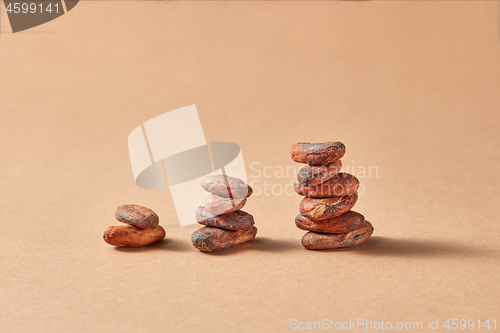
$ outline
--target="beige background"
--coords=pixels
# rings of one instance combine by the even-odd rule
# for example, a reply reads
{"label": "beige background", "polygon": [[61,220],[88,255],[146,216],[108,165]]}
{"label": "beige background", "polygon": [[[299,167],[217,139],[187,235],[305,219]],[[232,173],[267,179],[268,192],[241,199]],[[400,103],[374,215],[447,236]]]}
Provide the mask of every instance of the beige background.
{"label": "beige background", "polygon": [[[499,3],[494,1],[391,1],[327,2],[198,2],[176,3],[140,2],[82,2],[65,16],[23,33],[11,34],[3,8],[0,45],[0,157],[0,252],[0,332],[289,332],[291,318],[301,321],[365,319],[373,321],[420,321],[452,319],[500,320],[498,191],[499,185],[500,68]],[[293,142],[339,140],[347,145],[344,166],[378,166],[379,176],[360,179],[367,189],[354,208],[374,223],[374,238],[355,249],[318,252],[304,250],[299,241],[304,232],[294,227],[300,196],[253,195],[244,209],[256,217],[259,239],[233,250],[214,255],[201,254],[189,242],[195,227],[179,228],[169,191],[139,189],[134,183],[128,158],[127,135],[138,125],[160,113],[196,103],[207,140],[235,142],[241,146],[250,179],[257,173],[249,168],[254,161],[274,169],[294,165],[288,154]],[[144,249],[116,249],[102,242],[102,231],[116,222],[113,216],[116,206],[129,202],[155,209],[167,231],[167,241]],[[255,178],[262,182],[285,185],[293,181],[294,174],[284,178]]]}

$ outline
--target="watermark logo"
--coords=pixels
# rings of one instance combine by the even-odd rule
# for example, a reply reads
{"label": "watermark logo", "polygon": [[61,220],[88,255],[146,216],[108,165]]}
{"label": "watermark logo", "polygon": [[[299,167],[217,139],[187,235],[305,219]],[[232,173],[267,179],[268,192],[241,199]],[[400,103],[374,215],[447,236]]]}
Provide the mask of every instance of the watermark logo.
{"label": "watermark logo", "polygon": [[[237,178],[250,185],[253,189],[253,195],[276,196],[297,196],[293,181],[302,165],[270,166],[255,161],[250,164],[251,173],[248,181],[241,149],[237,144],[228,142],[207,142],[205,138],[195,104],[165,113],[147,121],[133,130],[128,137],[129,154],[134,178],[137,185],[147,189],[165,189],[169,187],[181,227],[197,223],[193,214],[208,195],[200,184],[205,177],[213,175],[222,175]],[[374,177],[378,178],[379,174],[377,166],[356,166],[353,161],[352,165],[344,164],[342,177],[353,175],[361,179]],[[356,189],[359,195],[364,195],[365,189],[361,184]],[[246,198],[232,198],[235,207]],[[326,184],[322,184],[318,187],[324,188]],[[310,185],[308,190],[315,189]],[[340,193],[345,190],[340,188]]]}
{"label": "watermark logo", "polygon": [[4,4],[11,27],[14,33],[26,30],[40,25],[55,19],[70,11],[78,4],[79,0],[4,0]]}
{"label": "watermark logo", "polygon": [[228,142],[213,142],[207,143],[195,105],[191,105],[165,113],[147,121],[133,130],[129,135],[128,142],[130,160],[135,181],[138,186],[149,189],[166,189],[168,184],[181,227],[197,223],[194,217],[195,212],[208,194],[201,187],[202,179],[210,175],[227,175],[246,181],[246,173],[242,154],[239,145]]}
{"label": "watermark logo", "polygon": [[[303,165],[298,164],[282,166],[278,165],[268,165],[255,161],[250,164],[249,184],[253,189],[254,195],[275,196],[296,196],[298,195],[294,188],[297,176]],[[362,180],[368,178],[379,178],[379,171],[378,166],[372,165],[365,166],[361,165],[356,165],[354,161],[350,163],[345,163],[342,167],[342,172],[338,178],[354,175],[357,179]],[[334,184],[330,191],[329,184],[321,184],[319,185],[310,185],[307,189],[314,190],[322,190],[326,192],[330,192],[335,195],[335,191],[341,193],[344,189],[341,184]],[[357,189],[358,195],[365,195],[365,186],[361,183]]]}

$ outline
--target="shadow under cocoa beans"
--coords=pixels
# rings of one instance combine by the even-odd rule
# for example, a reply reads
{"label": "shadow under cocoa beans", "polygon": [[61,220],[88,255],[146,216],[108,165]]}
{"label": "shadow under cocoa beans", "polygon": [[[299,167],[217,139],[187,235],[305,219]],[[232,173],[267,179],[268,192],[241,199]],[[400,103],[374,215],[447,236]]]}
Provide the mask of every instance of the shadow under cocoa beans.
{"label": "shadow under cocoa beans", "polygon": [[264,237],[256,237],[253,241],[248,243],[249,247],[253,250],[259,251],[274,252],[287,252],[293,250],[301,249],[302,247],[300,243],[300,240],[298,241],[275,239]]}
{"label": "shadow under cocoa beans", "polygon": [[209,252],[205,254],[217,256],[221,256],[234,255],[242,252],[251,251],[276,252],[290,252],[295,250],[299,250],[303,249],[300,243],[300,240],[296,242],[289,240],[285,240],[273,239],[265,237],[258,237],[253,240],[249,242],[246,242],[229,249],[216,252]]}
{"label": "shadow under cocoa beans", "polygon": [[434,240],[399,238],[398,239],[378,236],[374,236],[369,239],[360,245],[348,248],[343,248],[327,250],[320,250],[323,252],[356,252],[365,255],[380,256],[411,257],[417,258],[434,257],[447,257],[451,258],[458,257],[487,257],[494,253],[490,250],[470,245],[462,242],[440,241]]}
{"label": "shadow under cocoa beans", "polygon": [[115,247],[115,250],[123,252],[143,252],[164,250],[165,251],[175,251],[182,252],[191,251],[193,248],[189,241],[183,241],[175,239],[168,238],[153,244],[147,246],[141,247]]}

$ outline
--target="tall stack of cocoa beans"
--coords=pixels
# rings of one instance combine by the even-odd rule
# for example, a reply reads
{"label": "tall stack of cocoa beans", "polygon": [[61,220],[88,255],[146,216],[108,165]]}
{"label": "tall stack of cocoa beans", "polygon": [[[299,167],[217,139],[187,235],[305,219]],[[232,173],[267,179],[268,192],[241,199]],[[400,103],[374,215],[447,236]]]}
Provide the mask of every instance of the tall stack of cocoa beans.
{"label": "tall stack of cocoa beans", "polygon": [[159,225],[159,217],[155,212],[148,208],[142,206],[131,204],[126,204],[118,207],[115,213],[115,217],[118,221],[127,224],[118,226],[109,226],[104,232],[103,237],[105,242],[111,245],[121,247],[141,247],[155,243],[164,239],[166,235],[164,228]]}
{"label": "tall stack of cocoa beans", "polygon": [[302,238],[302,245],[307,249],[327,249],[348,247],[360,244],[369,238],[373,232],[373,226],[360,214],[351,210],[358,198],[357,190],[360,184],[357,178],[351,174],[340,172],[342,166],[341,159],[345,153],[345,145],[340,142],[327,142],[323,143],[298,143],[292,146],[291,157],[295,162],[308,164],[298,172],[294,188],[297,193],[305,197],[300,204],[300,214],[295,218],[296,227],[308,231]]}
{"label": "tall stack of cocoa beans", "polygon": [[202,188],[211,194],[204,199],[204,206],[200,206],[196,211],[196,218],[197,222],[206,226],[199,229],[192,234],[192,242],[195,247],[203,252],[214,252],[231,248],[244,242],[251,241],[256,237],[257,229],[254,225],[254,220],[253,216],[241,210],[246,203],[247,199],[252,193],[252,188],[240,179],[224,175],[212,175],[203,179],[201,184]]}

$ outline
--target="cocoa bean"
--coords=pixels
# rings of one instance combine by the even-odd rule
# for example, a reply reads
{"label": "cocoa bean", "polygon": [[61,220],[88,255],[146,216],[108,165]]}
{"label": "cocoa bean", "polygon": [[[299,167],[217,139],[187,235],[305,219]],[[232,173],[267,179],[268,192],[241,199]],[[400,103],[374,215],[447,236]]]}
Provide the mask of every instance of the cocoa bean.
{"label": "cocoa bean", "polygon": [[215,215],[211,213],[202,206],[200,206],[196,211],[196,219],[198,223],[202,224],[207,226],[220,228],[230,230],[250,230],[254,224],[254,220],[253,216],[243,211],[239,210],[231,213],[220,215]]}
{"label": "cocoa bean", "polygon": [[158,216],[155,212],[148,208],[137,205],[127,204],[118,207],[115,213],[116,219],[120,222],[132,225],[141,228],[145,229],[150,228],[155,229],[159,222]]}
{"label": "cocoa bean", "polygon": [[198,249],[203,252],[214,252],[228,249],[244,242],[253,240],[256,236],[257,228],[253,226],[249,231],[241,230],[235,231],[222,229],[211,227],[204,227],[199,229],[192,234],[192,244]]}
{"label": "cocoa bean", "polygon": [[300,183],[297,180],[294,185],[294,190],[300,195],[316,198],[335,197],[350,195],[357,191],[360,185],[359,180],[354,176],[350,174],[346,173],[338,173],[337,175],[319,185],[313,185],[305,186]]}
{"label": "cocoa bean", "polygon": [[330,179],[339,173],[341,169],[342,165],[341,160],[337,160],[331,164],[319,166],[315,166],[307,165],[301,168],[297,175],[297,181],[300,185],[304,186],[319,185]]}
{"label": "cocoa bean", "polygon": [[353,195],[348,196],[325,198],[304,198],[300,204],[300,213],[307,218],[314,221],[319,221],[333,218],[343,214],[350,210],[355,204],[358,198],[356,191]]}
{"label": "cocoa bean", "polygon": [[252,188],[240,179],[228,176],[222,175],[211,175],[203,179],[201,183],[202,188],[208,192],[221,196],[235,198],[246,198],[250,196],[253,192]]}
{"label": "cocoa bean", "polygon": [[109,226],[104,232],[103,237],[105,242],[111,245],[121,247],[125,246],[132,247],[139,247],[149,245],[165,238],[166,232],[159,224],[155,229],[150,228],[146,229],[138,228],[131,225],[122,225],[120,226]]}
{"label": "cocoa bean", "polygon": [[291,153],[291,158],[296,162],[300,163],[304,163],[312,165],[324,165],[332,163],[338,160],[344,156],[345,152],[345,147],[343,143],[339,142],[326,142],[324,143],[297,143],[292,146]]}
{"label": "cocoa bean", "polygon": [[307,249],[328,249],[348,247],[354,246],[360,244],[368,239],[372,235],[373,231],[373,227],[369,221],[365,221],[363,227],[345,234],[329,234],[309,232],[304,235],[302,239],[302,245]]}
{"label": "cocoa bean", "polygon": [[348,233],[355,230],[361,228],[364,224],[365,219],[364,216],[354,211],[349,211],[341,215],[330,219],[318,221],[311,220],[300,214],[295,218],[296,226],[300,229],[314,232],[319,233]]}
{"label": "cocoa bean", "polygon": [[211,213],[215,215],[226,214],[236,211],[242,208],[246,203],[247,199],[229,198],[220,196],[215,194],[211,194],[205,198],[204,203],[205,208]]}

